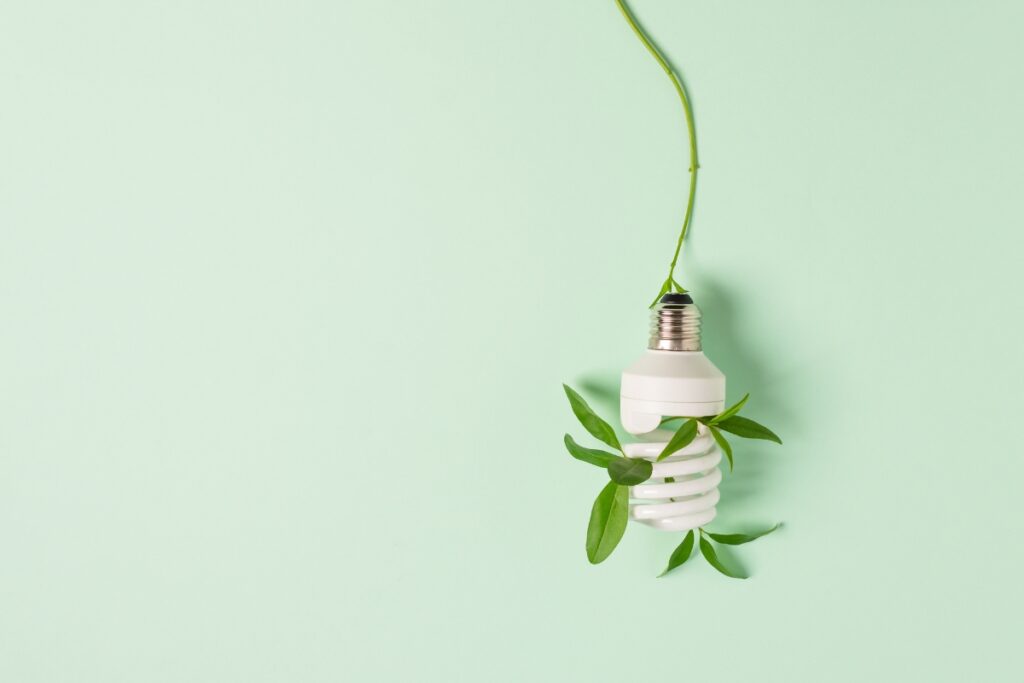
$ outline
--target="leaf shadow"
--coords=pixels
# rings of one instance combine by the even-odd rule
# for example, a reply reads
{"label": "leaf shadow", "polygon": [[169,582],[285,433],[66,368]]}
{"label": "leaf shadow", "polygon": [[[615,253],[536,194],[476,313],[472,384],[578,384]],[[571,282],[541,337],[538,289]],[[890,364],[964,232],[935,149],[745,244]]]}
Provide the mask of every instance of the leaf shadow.
{"label": "leaf shadow", "polygon": [[619,375],[608,372],[602,373],[593,373],[582,377],[579,381],[579,385],[582,392],[609,413],[616,414],[619,408],[619,402],[620,380]]}
{"label": "leaf shadow", "polygon": [[600,416],[606,419],[613,427],[620,440],[626,441],[632,438],[622,427],[620,416],[620,374],[609,371],[590,372],[579,378],[578,383],[580,392]]}

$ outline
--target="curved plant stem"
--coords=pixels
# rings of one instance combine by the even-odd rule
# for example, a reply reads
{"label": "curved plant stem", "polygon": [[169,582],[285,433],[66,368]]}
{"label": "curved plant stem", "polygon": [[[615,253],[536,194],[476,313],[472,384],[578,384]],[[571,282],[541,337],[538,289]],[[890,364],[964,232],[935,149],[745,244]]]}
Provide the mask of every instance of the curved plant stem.
{"label": "curved plant stem", "polygon": [[698,160],[694,119],[690,102],[683,82],[657,47],[640,26],[624,0],[616,0],[618,7],[635,34],[669,77],[681,101],[684,110],[689,140],[690,160],[690,178],[687,205],[681,229],[667,278],[662,287],[662,294],[673,289],[683,292],[687,291],[674,279],[674,272],[692,217],[699,164]]}

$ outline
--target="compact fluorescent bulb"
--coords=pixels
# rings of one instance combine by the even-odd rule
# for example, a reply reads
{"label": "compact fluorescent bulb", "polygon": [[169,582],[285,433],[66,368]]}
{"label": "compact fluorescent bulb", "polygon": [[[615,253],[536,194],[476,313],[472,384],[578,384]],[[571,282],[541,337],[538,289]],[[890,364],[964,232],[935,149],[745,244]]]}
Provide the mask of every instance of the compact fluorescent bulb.
{"label": "compact fluorescent bulb", "polygon": [[[641,437],[643,442],[624,445],[626,455],[655,461],[674,432],[658,427],[665,417],[699,417],[716,415],[725,409],[725,377],[702,352],[700,334],[700,311],[688,294],[670,293],[663,296],[653,310],[651,333],[648,350],[622,374],[620,404],[621,420],[627,432]],[[664,530],[681,531],[703,526],[715,517],[719,493],[721,452],[704,425],[698,424],[698,436],[687,446],[661,462],[654,462],[651,479],[631,488],[630,519]]]}

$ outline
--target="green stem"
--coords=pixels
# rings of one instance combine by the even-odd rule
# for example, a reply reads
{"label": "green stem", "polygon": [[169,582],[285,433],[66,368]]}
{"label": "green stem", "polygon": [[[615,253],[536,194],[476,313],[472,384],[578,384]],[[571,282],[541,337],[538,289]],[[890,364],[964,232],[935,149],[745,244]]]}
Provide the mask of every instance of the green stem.
{"label": "green stem", "polygon": [[624,0],[616,0],[618,7],[635,34],[669,77],[681,101],[685,115],[689,140],[690,160],[690,179],[686,211],[666,282],[678,290],[685,291],[674,279],[674,272],[692,217],[697,180],[698,160],[694,119],[690,102],[681,79],[660,51],[640,26]]}

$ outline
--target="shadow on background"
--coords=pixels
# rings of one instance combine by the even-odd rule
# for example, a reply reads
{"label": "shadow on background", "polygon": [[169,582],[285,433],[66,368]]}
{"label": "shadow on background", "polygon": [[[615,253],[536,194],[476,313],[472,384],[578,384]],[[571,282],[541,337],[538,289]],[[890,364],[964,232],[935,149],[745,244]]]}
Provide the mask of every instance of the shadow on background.
{"label": "shadow on background", "polygon": [[[777,390],[773,371],[765,354],[760,353],[756,340],[744,324],[745,312],[734,303],[742,300],[724,281],[705,276],[699,278],[700,289],[693,292],[694,300],[702,311],[702,340],[705,353],[727,375],[728,403],[736,402],[748,391],[751,397],[742,414],[763,423],[776,431],[785,443],[788,435],[778,425],[794,426],[793,417],[783,393]],[[733,472],[724,471],[719,509],[724,521],[731,525],[736,521],[733,510],[749,510],[754,502],[767,504],[772,498],[773,479],[782,464],[779,458],[784,447],[770,442],[730,437],[734,449],[736,466]],[[757,511],[757,517],[772,515],[766,506],[763,512]],[[728,531],[751,531],[748,527]]]}

